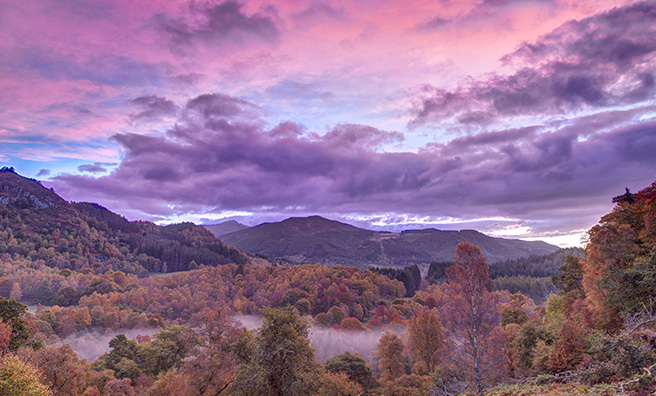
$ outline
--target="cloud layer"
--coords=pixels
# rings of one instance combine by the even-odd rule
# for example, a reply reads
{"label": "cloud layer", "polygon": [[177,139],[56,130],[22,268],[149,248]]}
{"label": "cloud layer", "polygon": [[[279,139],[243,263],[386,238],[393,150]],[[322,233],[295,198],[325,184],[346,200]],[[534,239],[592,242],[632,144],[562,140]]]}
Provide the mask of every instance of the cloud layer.
{"label": "cloud layer", "polygon": [[535,221],[546,216],[542,231],[565,226],[583,227],[597,219],[612,196],[622,191],[617,186],[645,187],[636,184],[651,176],[656,166],[656,125],[654,121],[631,123],[637,114],[633,110],[615,111],[582,118],[549,131],[542,127],[487,132],[454,139],[444,144],[432,144],[417,152],[385,152],[381,147],[402,140],[403,135],[361,125],[339,124],[323,135],[307,131],[302,125],[286,122],[269,128],[261,117],[263,111],[253,104],[220,94],[200,95],[186,103],[174,127],[161,136],[130,134],[115,135],[125,154],[119,167],[108,176],[93,178],[87,176],[67,175],[54,178],[56,190],[72,196],[90,194],[104,202],[113,200],[121,212],[137,209],[152,216],[198,212],[245,211],[297,214],[329,213],[353,216],[358,213],[381,215],[392,213],[416,216],[465,218],[472,215],[522,218]]}
{"label": "cloud layer", "polygon": [[575,111],[631,105],[647,100],[653,100],[656,89],[654,72],[656,64],[655,60],[656,42],[652,39],[656,33],[656,5],[652,2],[636,4],[577,21],[571,21],[532,43],[524,43],[514,52],[503,57],[504,62],[518,68],[510,74],[495,74],[484,80],[470,81],[454,91],[426,85],[422,99],[416,104],[415,117],[409,124],[414,127],[433,122],[443,122],[447,119],[455,119],[455,123],[487,125],[499,118],[528,115],[542,117],[553,115],[567,115]]}
{"label": "cloud layer", "polygon": [[0,91],[0,158],[28,176],[41,176],[68,200],[96,201],[133,219],[225,218],[232,214],[249,215],[248,223],[297,215],[319,214],[365,226],[399,229],[412,226],[475,227],[493,234],[527,237],[581,233],[610,209],[610,197],[625,190],[642,188],[654,180],[655,125],[656,1],[486,1],[345,1],[341,3],[252,0],[141,2],[138,8],[130,1],[60,3],[54,0],[8,1],[0,15]]}

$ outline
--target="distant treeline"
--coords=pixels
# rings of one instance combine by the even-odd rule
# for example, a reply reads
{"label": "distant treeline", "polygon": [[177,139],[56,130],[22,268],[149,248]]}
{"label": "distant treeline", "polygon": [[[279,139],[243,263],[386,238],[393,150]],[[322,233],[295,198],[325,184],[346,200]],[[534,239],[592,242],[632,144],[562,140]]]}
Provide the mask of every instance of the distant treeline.
{"label": "distant treeline", "polygon": [[[565,248],[548,255],[540,256],[533,255],[525,258],[511,259],[490,265],[490,277],[493,281],[495,289],[502,290],[507,290],[513,293],[519,292],[534,299],[538,303],[544,302],[549,294],[557,291],[550,277],[560,272],[559,268],[564,262],[564,258],[570,255],[577,257],[584,257],[584,249],[576,248]],[[429,284],[446,282],[445,271],[453,262],[434,262],[430,264],[426,279]]]}
{"label": "distant treeline", "polygon": [[422,279],[420,271],[417,265],[413,265],[403,268],[391,268],[371,267],[370,270],[377,273],[384,275],[393,280],[398,280],[404,284],[406,291],[406,297],[412,297],[419,288]]}

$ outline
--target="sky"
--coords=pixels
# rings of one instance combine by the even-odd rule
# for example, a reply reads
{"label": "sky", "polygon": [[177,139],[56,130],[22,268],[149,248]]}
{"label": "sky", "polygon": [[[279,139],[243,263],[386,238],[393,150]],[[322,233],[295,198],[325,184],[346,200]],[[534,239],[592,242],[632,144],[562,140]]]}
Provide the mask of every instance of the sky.
{"label": "sky", "polygon": [[232,219],[248,225],[295,216],[319,215],[365,228],[396,231],[413,228],[476,229],[492,236],[542,240],[562,246],[579,246],[587,230],[612,208],[611,197],[647,187],[656,179],[656,1],[558,0],[305,1],[51,0],[3,0],[0,11],[0,164],[14,167],[19,174],[38,179],[69,201],[94,201],[132,220],[212,224]]}

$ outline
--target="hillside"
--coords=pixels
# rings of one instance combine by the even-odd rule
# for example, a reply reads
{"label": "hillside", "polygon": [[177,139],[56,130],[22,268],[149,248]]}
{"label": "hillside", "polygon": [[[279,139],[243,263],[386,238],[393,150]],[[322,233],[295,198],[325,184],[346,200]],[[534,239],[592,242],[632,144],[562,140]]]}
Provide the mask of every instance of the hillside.
{"label": "hillside", "polygon": [[202,265],[214,266],[229,263],[244,264],[257,260],[222,242],[204,228],[190,223],[161,226],[148,222],[131,222],[99,205],[91,203],[69,203],[35,180],[22,177],[9,168],[4,168],[0,173],[0,256],[4,262],[15,262],[36,263],[59,269],[81,270],[103,273],[112,269],[145,276],[150,272],[165,272],[182,271]]}
{"label": "hillside", "polygon": [[213,225],[204,225],[204,227],[214,234],[217,238],[227,234],[249,228],[249,227],[233,220],[228,221]]}
{"label": "hillside", "polygon": [[246,229],[226,234],[221,237],[224,242],[251,254],[263,255],[275,259],[282,259],[297,263],[306,263],[319,262],[326,265],[334,265],[338,264],[365,267],[373,265],[398,267],[416,264],[426,264],[436,261],[447,261],[453,258],[455,246],[462,241],[468,241],[479,246],[490,263],[534,255],[543,255],[555,252],[558,248],[543,242],[532,242],[489,237],[475,230],[452,231],[443,231],[432,229],[410,230],[399,233],[367,230],[317,216],[303,218],[291,218],[275,223],[266,223]]}

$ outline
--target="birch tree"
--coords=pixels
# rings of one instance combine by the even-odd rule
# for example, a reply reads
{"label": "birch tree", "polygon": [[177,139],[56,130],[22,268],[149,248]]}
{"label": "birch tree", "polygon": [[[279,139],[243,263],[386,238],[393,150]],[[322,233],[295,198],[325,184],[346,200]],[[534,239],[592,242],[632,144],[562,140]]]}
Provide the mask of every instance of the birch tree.
{"label": "birch tree", "polygon": [[450,315],[451,327],[462,343],[463,351],[469,359],[468,364],[473,374],[475,386],[479,396],[483,396],[483,370],[485,354],[488,347],[487,341],[497,322],[497,315],[491,289],[491,282],[489,276],[489,267],[479,247],[468,242],[461,242],[456,247],[454,265],[447,268],[446,273],[451,293],[451,304]]}

